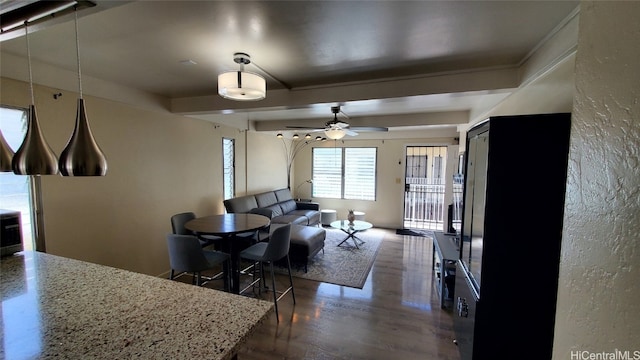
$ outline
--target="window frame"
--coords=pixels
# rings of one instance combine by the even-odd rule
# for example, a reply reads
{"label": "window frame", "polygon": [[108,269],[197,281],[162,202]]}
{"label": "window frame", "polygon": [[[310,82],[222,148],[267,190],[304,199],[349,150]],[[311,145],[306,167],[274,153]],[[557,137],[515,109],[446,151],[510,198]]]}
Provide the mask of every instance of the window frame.
{"label": "window frame", "polygon": [[[236,182],[235,163],[235,138],[222,137],[222,161],[223,193],[223,197],[226,201],[226,199],[235,197]],[[229,143],[231,148],[230,159],[227,159],[227,155],[226,151],[227,143]],[[230,182],[227,179],[227,168],[231,172],[229,176],[231,177]],[[227,194],[229,185],[231,187],[230,194]],[[227,166],[228,161],[232,162]]]}
{"label": "window frame", "polygon": [[[313,147],[311,156],[312,180],[313,178],[312,189],[312,197],[317,198],[326,198],[346,200],[377,201],[378,170],[378,147],[366,147],[335,147],[331,148],[325,147]],[[347,157],[350,150],[357,150],[369,150],[373,152],[373,171],[370,175],[372,179],[372,189],[369,190],[372,192],[372,197],[353,197],[349,196],[350,193],[347,182],[347,165],[345,160]],[[339,172],[340,170],[339,183],[339,195],[335,196],[327,196],[327,193],[317,193],[318,186],[321,182],[316,174],[317,167],[316,164],[316,157],[317,151],[338,151],[340,157]]]}

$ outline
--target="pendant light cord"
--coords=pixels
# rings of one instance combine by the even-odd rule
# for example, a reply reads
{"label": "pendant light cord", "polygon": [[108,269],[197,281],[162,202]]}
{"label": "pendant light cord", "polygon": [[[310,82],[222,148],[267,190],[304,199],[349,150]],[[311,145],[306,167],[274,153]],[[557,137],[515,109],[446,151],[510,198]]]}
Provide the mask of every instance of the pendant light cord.
{"label": "pendant light cord", "polygon": [[81,74],[80,53],[80,49],[78,31],[78,23],[77,8],[74,8],[75,20],[75,32],[76,40],[77,62],[78,71],[79,93],[79,98],[82,99],[83,97],[82,85]]}
{"label": "pendant light cord", "polygon": [[35,104],[34,97],[33,82],[32,78],[31,57],[29,42],[28,22],[26,20],[25,23],[25,27],[27,51],[28,61],[29,81],[31,101],[31,104]]}

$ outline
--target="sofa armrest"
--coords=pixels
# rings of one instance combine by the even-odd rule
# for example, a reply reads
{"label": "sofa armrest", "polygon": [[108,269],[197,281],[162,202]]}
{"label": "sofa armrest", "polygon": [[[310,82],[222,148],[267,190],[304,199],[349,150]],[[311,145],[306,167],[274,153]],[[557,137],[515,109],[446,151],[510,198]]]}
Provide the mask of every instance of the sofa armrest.
{"label": "sofa armrest", "polygon": [[270,219],[272,219],[273,215],[273,211],[271,209],[265,208],[254,208],[249,211],[249,213],[250,213],[262,215],[267,217]]}
{"label": "sofa armrest", "polygon": [[224,206],[228,213],[248,213],[252,209],[258,207],[255,196],[251,195],[242,196],[225,200],[223,202]]}
{"label": "sofa armrest", "polygon": [[296,209],[301,210],[314,210],[319,211],[319,203],[315,202],[304,202],[296,201]]}

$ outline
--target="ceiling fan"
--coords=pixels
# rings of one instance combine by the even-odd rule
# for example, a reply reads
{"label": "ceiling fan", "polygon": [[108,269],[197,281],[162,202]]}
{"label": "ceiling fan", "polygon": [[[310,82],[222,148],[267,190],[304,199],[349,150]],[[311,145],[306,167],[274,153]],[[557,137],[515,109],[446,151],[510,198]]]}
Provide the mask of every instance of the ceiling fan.
{"label": "ceiling fan", "polygon": [[345,135],[354,136],[358,135],[358,132],[375,131],[388,131],[388,128],[384,127],[352,127],[347,123],[337,119],[337,114],[340,113],[340,106],[334,106],[330,108],[334,115],[333,119],[326,122],[324,128],[320,128],[296,126],[287,126],[287,128],[294,129],[308,129],[312,131],[323,131],[328,138],[336,140],[344,137]]}

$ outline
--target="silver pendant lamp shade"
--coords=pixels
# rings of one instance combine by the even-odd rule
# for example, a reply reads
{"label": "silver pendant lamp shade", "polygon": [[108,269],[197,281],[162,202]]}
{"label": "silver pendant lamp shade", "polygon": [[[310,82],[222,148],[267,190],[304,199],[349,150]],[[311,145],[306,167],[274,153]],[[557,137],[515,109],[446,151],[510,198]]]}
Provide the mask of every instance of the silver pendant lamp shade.
{"label": "silver pendant lamp shade", "polygon": [[1,131],[0,132],[0,172],[12,172],[12,159],[14,155],[13,151],[6,141]]}
{"label": "silver pendant lamp shade", "polygon": [[88,122],[83,98],[78,99],[78,106],[74,131],[67,145],[60,155],[59,163],[59,167],[63,176],[102,176],[106,175],[107,169],[107,164],[106,159],[102,151],[94,139]]}
{"label": "silver pendant lamp shade", "polygon": [[87,118],[84,101],[82,97],[82,88],[79,45],[78,30],[77,11],[75,17],[76,39],[76,44],[78,67],[79,97],[74,131],[60,156],[59,163],[59,169],[63,176],[102,176],[106,175],[107,169],[107,162],[104,154],[96,142],[92,134]]}
{"label": "silver pendant lamp shade", "polygon": [[34,101],[34,96],[29,41],[29,37],[27,23],[25,22],[29,75],[29,81],[31,100],[31,104],[29,108],[27,132],[22,144],[15,153],[12,159],[12,168],[14,173],[18,175],[54,175],[58,173],[57,159],[56,156],[46,141],[41,131],[38,123]]}

